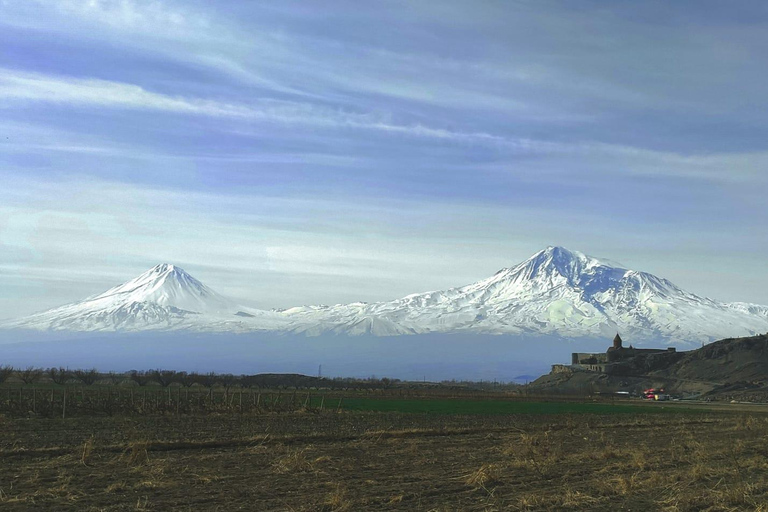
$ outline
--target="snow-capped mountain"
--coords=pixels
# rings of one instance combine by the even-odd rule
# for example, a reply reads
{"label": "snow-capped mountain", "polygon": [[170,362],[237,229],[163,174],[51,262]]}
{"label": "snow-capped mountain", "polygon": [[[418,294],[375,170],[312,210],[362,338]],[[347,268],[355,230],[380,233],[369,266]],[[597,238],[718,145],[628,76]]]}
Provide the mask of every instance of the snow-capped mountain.
{"label": "snow-capped mountain", "polygon": [[459,333],[560,336],[566,338],[611,337],[618,331],[628,340],[680,343],[709,341],[720,338],[751,335],[768,331],[768,307],[743,303],[721,303],[686,292],[664,279],[559,247],[549,247],[516,266],[500,270],[493,277],[459,288],[411,295],[394,301],[326,306],[306,306],[274,311],[262,311],[242,307],[211,290],[178,267],[159,265],[131,281],[83,301],[27,317],[4,327],[81,331],[166,329],[184,329],[220,332],[265,331],[312,335],[328,334],[389,336],[429,333]]}
{"label": "snow-capped mountain", "polygon": [[5,327],[50,330],[89,331],[103,331],[193,328],[197,330],[242,330],[243,319],[261,317],[265,325],[275,327],[280,318],[272,313],[245,308],[215,292],[180,268],[170,264],[162,264],[154,267],[132,280],[79,302],[42,312],[12,323]]}
{"label": "snow-capped mountain", "polygon": [[358,303],[328,307],[304,307],[285,310],[284,314],[293,320],[294,329],[311,334],[327,332],[350,334],[396,335],[435,332],[465,332],[495,334],[555,335],[565,337],[611,337],[618,331],[627,338],[640,341],[699,342],[734,336],[749,335],[768,331],[768,307],[741,303],[721,303],[685,292],[670,282],[647,273],[625,269],[619,265],[560,247],[549,247],[516,266],[500,270],[492,277],[464,287],[412,295],[394,301],[370,304]]}

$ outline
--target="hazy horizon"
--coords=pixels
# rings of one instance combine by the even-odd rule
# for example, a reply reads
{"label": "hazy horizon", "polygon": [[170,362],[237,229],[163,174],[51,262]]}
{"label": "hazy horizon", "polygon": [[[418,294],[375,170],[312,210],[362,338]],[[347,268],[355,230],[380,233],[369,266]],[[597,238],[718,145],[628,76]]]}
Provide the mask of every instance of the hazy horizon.
{"label": "hazy horizon", "polygon": [[320,364],[323,376],[365,378],[373,376],[426,381],[456,380],[526,382],[548,372],[553,363],[569,363],[572,351],[604,351],[611,340],[563,340],[557,337],[454,334],[435,334],[393,337],[350,336],[323,336],[313,337],[261,334],[217,334],[174,332],[108,333],[26,332],[23,341],[14,341],[12,333],[0,331],[0,347],[3,353],[3,364],[46,367],[96,368],[101,372],[158,369],[243,374],[268,373],[298,373],[317,376]]}

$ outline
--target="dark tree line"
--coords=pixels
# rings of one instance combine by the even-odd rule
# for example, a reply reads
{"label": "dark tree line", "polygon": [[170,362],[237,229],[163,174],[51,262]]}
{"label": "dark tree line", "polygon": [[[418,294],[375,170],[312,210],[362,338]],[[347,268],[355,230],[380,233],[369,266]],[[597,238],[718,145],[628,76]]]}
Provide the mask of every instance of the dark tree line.
{"label": "dark tree line", "polygon": [[19,368],[6,365],[0,367],[0,385],[13,377],[15,381],[28,385],[44,382],[60,385],[75,384],[90,386],[97,384],[144,386],[177,387],[190,388],[194,386],[206,388],[223,388],[227,393],[232,389],[238,388],[247,389],[327,389],[342,390],[355,389],[382,390],[396,388],[429,387],[455,389],[510,389],[517,386],[511,384],[501,385],[495,382],[467,382],[445,381],[441,383],[404,382],[397,379],[369,377],[364,379],[358,378],[326,378],[295,374],[271,374],[235,375],[230,373],[192,372],[158,369],[153,369],[144,371],[134,370],[124,373],[111,372],[102,374],[95,369],[71,369],[60,367],[53,367],[45,369],[32,367]]}

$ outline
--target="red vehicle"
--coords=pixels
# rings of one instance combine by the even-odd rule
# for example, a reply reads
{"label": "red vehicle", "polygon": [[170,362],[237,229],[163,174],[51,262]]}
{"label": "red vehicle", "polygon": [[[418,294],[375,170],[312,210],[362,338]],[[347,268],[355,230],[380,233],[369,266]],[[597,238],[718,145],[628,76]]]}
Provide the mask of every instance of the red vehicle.
{"label": "red vehicle", "polygon": [[655,400],[659,400],[659,396],[666,396],[663,388],[651,388],[644,390],[643,395],[642,395],[644,399]]}

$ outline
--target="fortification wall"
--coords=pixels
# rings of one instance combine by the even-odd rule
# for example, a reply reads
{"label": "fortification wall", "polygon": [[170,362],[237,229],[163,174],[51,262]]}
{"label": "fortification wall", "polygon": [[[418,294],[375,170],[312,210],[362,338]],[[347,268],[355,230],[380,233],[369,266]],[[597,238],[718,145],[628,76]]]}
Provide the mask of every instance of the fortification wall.
{"label": "fortification wall", "polygon": [[572,364],[604,364],[608,362],[608,353],[572,353]]}

